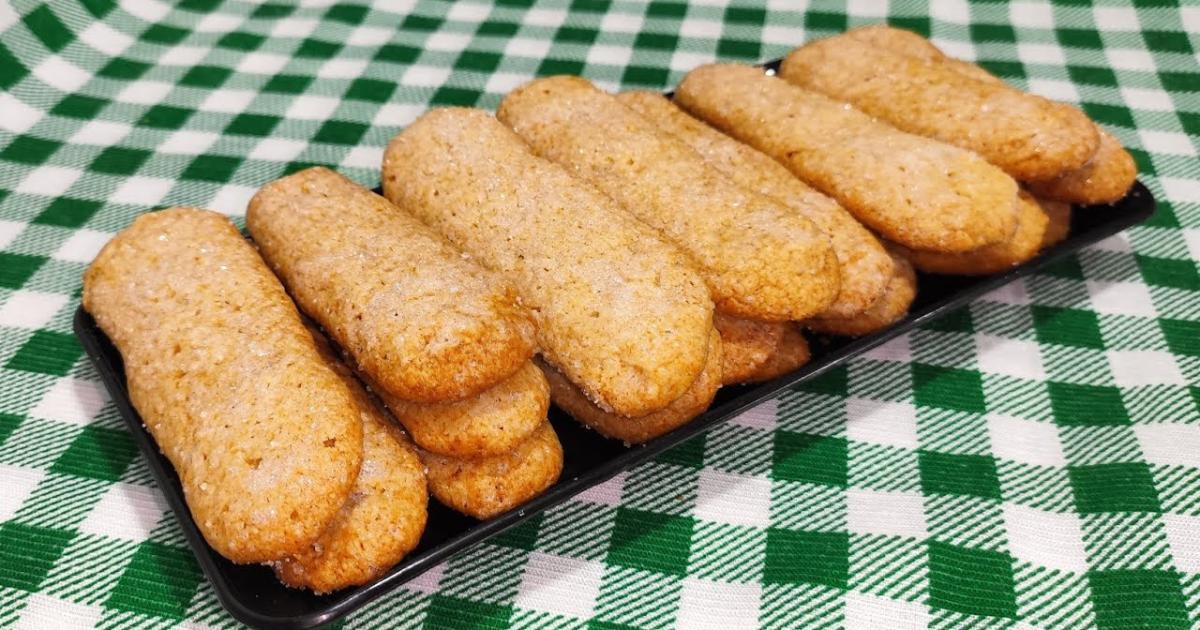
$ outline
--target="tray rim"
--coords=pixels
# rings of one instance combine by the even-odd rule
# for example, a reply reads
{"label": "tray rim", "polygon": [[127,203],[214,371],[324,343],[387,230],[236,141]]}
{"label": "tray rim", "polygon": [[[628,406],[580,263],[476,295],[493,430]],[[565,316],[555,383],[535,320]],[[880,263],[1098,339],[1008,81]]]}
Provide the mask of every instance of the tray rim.
{"label": "tray rim", "polygon": [[[73,316],[73,330],[140,449],[161,493],[179,523],[190,548],[223,607],[239,622],[262,628],[315,627],[334,622],[372,602],[452,556],[478,544],[554,506],[716,426],[787,389],[839,367],[851,359],[925,323],[937,319],[1002,286],[1029,275],[1062,258],[1151,218],[1156,208],[1156,198],[1139,179],[1123,199],[1109,206],[1126,205],[1130,208],[1090,231],[1070,234],[1064,241],[1043,251],[1034,258],[1004,272],[984,277],[941,300],[924,305],[888,328],[850,341],[798,370],[746,390],[716,408],[710,408],[693,421],[646,443],[631,447],[601,465],[573,477],[561,479],[547,491],[515,509],[470,527],[462,534],[405,559],[385,575],[369,583],[340,592],[339,598],[316,611],[289,617],[266,615],[253,608],[245,594],[238,594],[221,576],[213,550],[202,537],[187,507],[173,468],[163,455],[129,399],[123,371],[118,373],[104,345],[110,343],[81,304]],[[769,68],[779,61],[762,64]]]}

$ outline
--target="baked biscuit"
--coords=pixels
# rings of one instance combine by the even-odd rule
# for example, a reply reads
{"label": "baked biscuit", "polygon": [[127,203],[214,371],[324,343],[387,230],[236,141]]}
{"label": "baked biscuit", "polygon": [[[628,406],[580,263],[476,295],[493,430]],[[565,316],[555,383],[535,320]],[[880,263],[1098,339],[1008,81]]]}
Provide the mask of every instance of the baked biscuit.
{"label": "baked biscuit", "polygon": [[732,384],[746,382],[752,378],[763,364],[771,357],[783,336],[784,330],[791,325],[787,323],[765,322],[737,318],[717,312],[714,316],[714,325],[721,337],[722,362],[721,367],[721,384]]}
{"label": "baked biscuit", "polygon": [[774,379],[794,371],[807,364],[811,357],[810,349],[807,341],[800,330],[797,324],[789,323],[785,327],[779,343],[768,358],[754,373],[746,382],[762,382]]}
{"label": "baked biscuit", "polygon": [[1018,226],[1012,238],[1005,242],[987,246],[963,254],[948,254],[910,250],[903,252],[916,269],[928,273],[956,275],[985,275],[999,273],[1034,257],[1041,248],[1049,221],[1048,215],[1031,195],[1023,191],[1020,195]]}
{"label": "baked biscuit", "polygon": [[665,408],[645,416],[634,418],[624,417],[602,410],[593,403],[570,381],[554,368],[544,363],[540,364],[550,384],[552,398],[555,403],[578,421],[607,437],[621,440],[627,444],[638,444],[657,437],[685,424],[707,409],[722,381],[721,371],[722,357],[720,335],[712,330],[705,368],[686,392]]}
{"label": "baked biscuit", "polygon": [[865,312],[856,316],[844,319],[826,318],[815,318],[802,323],[805,327],[817,332],[843,336],[858,337],[881,330],[900,320],[906,315],[911,304],[916,295],[917,285],[916,276],[912,264],[897,251],[891,251],[893,258],[895,271],[884,295],[878,302]]}
{"label": "baked biscuit", "polygon": [[528,142],[539,155],[559,163],[621,204],[626,210],[661,233],[689,254],[705,277],[717,309],[735,316],[768,321],[798,320],[823,311],[836,298],[840,283],[840,272],[827,235],[807,219],[776,201],[744,189],[709,165],[683,142],[666,133],[581,77],[557,76],[535,80],[510,92],[500,104],[496,117]]}
{"label": "baked biscuit", "polygon": [[815,188],[835,199],[861,222],[888,239],[918,249],[961,253],[1008,239],[1015,228],[1016,182],[974,153],[934,140],[904,133],[842,103],[764,74],[760,69],[732,64],[701,65],[687,75],[679,87],[674,98],[683,108],[722,131],[768,154]]}
{"label": "baked biscuit", "polygon": [[[1054,200],[1087,205],[1112,203],[1123,197],[1136,180],[1137,166],[1131,155],[1120,144],[1118,140],[1097,124],[1098,141],[1097,152],[1081,167],[1041,182],[1028,182],[1027,186],[1041,199]],[[977,65],[946,56],[929,41],[915,33],[882,25],[872,25],[851,30],[844,35],[894,52],[937,63],[977,80],[1000,84],[1004,82]],[[1061,107],[1072,107],[1065,104],[1056,104]]]}
{"label": "baked biscuit", "polygon": [[174,208],[142,215],[104,246],[84,275],[82,303],[122,354],[130,399],[159,446],[178,473],[191,514],[204,537],[215,550],[235,563],[262,563],[304,552],[338,515],[358,477],[363,454],[363,423],[351,391],[320,355],[297,310],[275,276],[229,220],[214,212],[187,208]]}
{"label": "baked biscuit", "polygon": [[1067,203],[1042,199],[1038,199],[1037,201],[1048,218],[1048,222],[1042,240],[1041,247],[1045,248],[1057,244],[1062,241],[1068,236],[1070,228],[1072,209],[1071,205]]}
{"label": "baked biscuit", "polygon": [[[719,132],[684,112],[661,94],[652,92],[627,92],[617,95],[618,100],[648,119],[659,129],[677,137],[702,156],[707,163],[743,187],[776,200],[809,219],[829,237],[840,268],[841,282],[837,297],[820,315],[845,317],[864,311],[881,296],[892,271],[891,259],[878,239],[834,201],[805,184],[780,164],[764,154]],[[730,356],[726,343],[726,358]]]}
{"label": "baked biscuit", "polygon": [[562,469],[563,454],[560,442],[549,422],[545,422],[512,452],[479,459],[464,459],[450,458],[430,453],[421,453],[427,468],[427,475],[430,491],[437,500],[454,510],[479,519],[486,519],[514,508],[541,493],[558,479]]}
{"label": "baked biscuit", "polygon": [[445,402],[474,396],[514,373],[533,355],[534,323],[517,299],[514,289],[495,274],[473,263],[425,225],[377,195],[328,169],[315,166],[265,185],[250,201],[246,223],[263,255],[290,290],[298,305],[329,333],[379,389],[401,399],[427,403]]}
{"label": "baked biscuit", "polygon": [[392,140],[383,159],[383,187],[387,197],[431,226],[483,264],[509,277],[538,322],[538,345],[543,357],[566,375],[600,408],[627,416],[645,415],[666,406],[686,391],[704,366],[713,307],[703,281],[683,254],[591,186],[570,176],[562,167],[533,155],[527,145],[485,111],[454,108],[429,111]]}
{"label": "baked biscuit", "polygon": [[905,131],[938,139],[974,151],[1019,180],[1045,180],[1083,166],[1096,152],[1099,141],[1095,126],[1079,111],[1021,91],[1000,82],[981,81],[953,69],[843,36],[836,36],[810,42],[788,53],[779,70],[780,78],[848,103]]}
{"label": "baked biscuit", "polygon": [[387,572],[418,544],[426,524],[428,496],[423,465],[409,440],[357,381],[346,366],[333,355],[321,333],[313,331],[313,335],[325,358],[353,393],[363,421],[363,463],[350,497],[327,530],[304,552],[274,564],[275,573],[280,580],[290,586],[309,589],[319,594],[369,582]]}
{"label": "baked biscuit", "polygon": [[446,403],[413,403],[380,392],[380,398],[405,428],[417,445],[425,451],[456,458],[478,458],[509,453],[546,421],[549,402],[549,389],[541,371],[528,360],[516,373],[478,395],[463,400]]}

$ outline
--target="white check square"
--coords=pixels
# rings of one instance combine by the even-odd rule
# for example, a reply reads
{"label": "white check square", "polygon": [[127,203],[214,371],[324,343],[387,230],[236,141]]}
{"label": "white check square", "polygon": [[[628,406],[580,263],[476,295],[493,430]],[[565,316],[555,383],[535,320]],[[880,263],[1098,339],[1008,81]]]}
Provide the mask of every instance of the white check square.
{"label": "white check square", "polygon": [[1177,423],[1155,423],[1151,424],[1137,424],[1132,427],[1146,462],[1155,465],[1200,468],[1200,425]]}
{"label": "white check square", "polygon": [[1032,380],[1043,380],[1045,376],[1039,346],[1034,342],[1007,338],[978,333],[974,338],[977,350],[977,357],[980,369],[985,372]]}
{"label": "white check square", "polygon": [[34,126],[43,116],[41,111],[26,104],[8,92],[0,91],[0,110],[3,114],[0,118],[0,129],[15,133],[24,133]]}
{"label": "white check square", "polygon": [[197,64],[205,58],[210,49],[194,46],[177,45],[170,48],[157,59],[158,64],[173,66],[192,66]]}
{"label": "white check square", "polygon": [[113,237],[112,233],[98,231],[86,229],[79,229],[67,238],[54,254],[55,259],[69,262],[90,263],[103,246]]}
{"label": "white check square", "polygon": [[525,564],[519,589],[514,603],[522,608],[588,620],[593,614],[604,572],[604,564],[534,551],[529,556]]}
{"label": "white check square", "polygon": [[68,141],[72,144],[84,144],[102,146],[109,146],[117,143],[132,131],[132,127],[127,124],[101,120],[91,120],[81,127]]}
{"label": "white check square", "polygon": [[1169,385],[1186,385],[1187,382],[1171,353],[1148,350],[1136,351],[1107,351],[1106,353],[1110,367],[1117,385],[1123,387],[1164,384]]}
{"label": "white check square", "polygon": [[1086,284],[1093,308],[1098,313],[1150,317],[1156,316],[1157,312],[1147,286],[1139,282],[1114,282],[1094,281],[1088,280]]}
{"label": "white check square", "polygon": [[79,170],[57,166],[40,166],[24,177],[16,188],[17,192],[36,195],[59,194],[67,190],[83,173]]}
{"label": "white check square", "polygon": [[757,583],[727,583],[687,577],[683,582],[676,619],[676,627],[692,630],[738,630],[759,628],[758,621],[762,587]]}
{"label": "white check square", "polygon": [[145,207],[149,207],[159,205],[176,183],[170,179],[142,176],[136,176],[125,179],[110,196],[112,202]]}
{"label": "white check square", "polygon": [[846,437],[851,440],[904,448],[917,448],[918,444],[916,407],[911,403],[883,401],[853,397],[845,399],[847,418]]}
{"label": "white check square", "polygon": [[309,120],[325,120],[335,111],[340,102],[337,98],[313,95],[300,95],[295,98],[285,113],[285,117],[292,119]]}
{"label": "white check square", "polygon": [[0,464],[0,479],[3,479],[4,487],[4,492],[0,492],[0,523],[12,518],[45,476],[45,471],[38,469],[5,464]]}
{"label": "white check square", "polygon": [[131,82],[117,94],[116,100],[127,103],[151,105],[158,104],[174,89],[174,85],[166,82],[145,80]]}
{"label": "white check square", "polygon": [[847,517],[847,529],[854,534],[871,534],[899,536],[923,539],[927,536],[927,526],[924,510],[924,497],[918,492],[902,492],[880,491],[858,488],[850,488],[846,493]]}
{"label": "white check square", "polygon": [[301,141],[283,138],[266,138],[259,142],[251,151],[248,156],[250,159],[279,162],[289,162],[302,152],[308,145]]}
{"label": "white check square", "polygon": [[103,22],[95,21],[80,34],[80,40],[96,51],[115,57],[133,43],[133,38],[112,28]]}
{"label": "white check square", "polygon": [[242,73],[248,73],[272,75],[277,73],[285,67],[290,60],[290,58],[286,56],[270,53],[260,52],[252,52],[245,55],[238,64],[237,70]]}
{"label": "white check square", "polygon": [[735,474],[706,469],[699,472],[696,504],[693,514],[698,518],[715,522],[753,527],[767,527],[770,523],[771,483],[768,479]]}
{"label": "white check square", "polygon": [[231,89],[216,89],[209,93],[199,107],[202,111],[225,113],[242,113],[257,96],[257,92],[251,90]]}
{"label": "white check square", "polygon": [[182,155],[198,155],[203,153],[221,137],[215,132],[192,130],[179,130],[172,133],[157,149],[162,153]]}
{"label": "white check square", "polygon": [[91,77],[90,73],[54,54],[41,62],[34,70],[34,75],[47,84],[64,92],[74,92],[87,83]]}
{"label": "white check square", "polygon": [[0,327],[9,327],[35,329],[45,327],[69,300],[65,295],[25,290],[16,290],[0,306]]}
{"label": "white check square", "polygon": [[1010,553],[1016,558],[1035,565],[1083,574],[1088,570],[1087,556],[1083,540],[1082,526],[1079,516],[1073,513],[1054,513],[1016,504],[1004,503],[1002,507]]}
{"label": "white check square", "polygon": [[1167,513],[1161,516],[1164,528],[1170,547],[1175,568],[1179,571],[1192,574],[1200,573],[1200,516]]}
{"label": "white check square", "polygon": [[1066,459],[1057,428],[1053,423],[1036,421],[1018,417],[1000,414],[990,414],[986,417],[992,454],[998,458],[1031,465],[1060,467],[1066,465]]}
{"label": "white check square", "polygon": [[229,184],[225,184],[209,202],[208,207],[215,211],[231,216],[244,216],[250,200],[258,190],[252,187]]}
{"label": "white check square", "polygon": [[80,527],[80,531],[90,534],[137,542],[146,540],[167,509],[165,501],[161,494],[156,488],[126,483],[114,483],[95,506]]}
{"label": "white check square", "polygon": [[1197,152],[1191,138],[1184,133],[1164,131],[1148,130],[1138,130],[1143,147],[1150,152],[1184,156],[1195,156]]}
{"label": "white check square", "polygon": [[33,417],[82,426],[91,423],[109,399],[106,393],[98,382],[68,377],[58,378],[54,383],[43,395],[41,399],[30,413]]}
{"label": "white check square", "polygon": [[929,627],[932,619],[928,608],[923,604],[898,600],[885,597],[850,591],[844,595],[844,611],[845,629],[850,630],[874,630],[885,628],[892,630],[924,630]]}

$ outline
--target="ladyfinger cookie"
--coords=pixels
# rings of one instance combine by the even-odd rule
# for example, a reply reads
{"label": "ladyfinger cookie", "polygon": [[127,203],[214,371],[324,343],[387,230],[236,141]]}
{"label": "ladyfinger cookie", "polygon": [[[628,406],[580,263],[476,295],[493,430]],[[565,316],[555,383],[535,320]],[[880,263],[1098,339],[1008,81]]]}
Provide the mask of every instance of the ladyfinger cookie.
{"label": "ladyfinger cookie", "polygon": [[687,75],[678,88],[674,99],[686,110],[724,132],[752,146],[781,162],[801,179],[836,200],[862,223],[887,238],[913,248],[951,252],[966,251],[1008,239],[1015,228],[1016,182],[976,154],[932,139],[904,133],[848,106],[763,73],[760,69],[733,64],[701,65]]}
{"label": "ladyfinger cookie", "polygon": [[[1028,182],[1027,186],[1041,199],[1088,205],[1116,202],[1126,194],[1136,179],[1137,167],[1133,158],[1120,144],[1118,140],[1100,126],[1095,124],[1098,135],[1097,152],[1081,167],[1041,182]],[[980,81],[1004,85],[1003,81],[978,65],[945,56],[934,44],[915,33],[882,25],[871,25],[850,30],[844,35],[896,53],[934,62]],[[1065,104],[1055,104],[1060,107],[1072,107]]]}
{"label": "ladyfinger cookie", "polygon": [[644,415],[664,407],[686,391],[704,366],[713,307],[703,281],[683,254],[591,186],[570,176],[563,168],[534,155],[523,141],[484,111],[451,107],[428,112],[392,140],[384,156],[383,185],[387,198],[427,223],[483,264],[506,275],[516,285],[524,304],[530,307],[538,324],[538,345],[543,357],[566,375],[600,408],[627,416]]}
{"label": "ladyfinger cookie", "polygon": [[351,391],[320,355],[297,310],[274,275],[229,220],[216,213],[192,208],[174,208],[142,215],[104,246],[84,275],[82,303],[122,354],[130,399],[155,440],[178,473],[191,514],[205,539],[222,555],[238,564],[277,561],[306,551],[338,515],[358,477],[363,454],[363,422]]}
{"label": "ladyfinger cookie", "polygon": [[883,297],[864,313],[848,318],[814,318],[803,322],[804,327],[817,332],[843,336],[857,337],[881,330],[902,319],[908,312],[910,306],[916,295],[917,287],[916,275],[912,264],[903,256],[898,248],[889,248],[894,264],[894,274]]}
{"label": "ladyfinger cookie", "polygon": [[905,131],[934,138],[974,151],[1019,180],[1045,180],[1083,166],[1097,150],[1099,140],[1094,124],[1079,111],[1021,91],[998,82],[981,81],[949,68],[843,36],[816,40],[794,50],[783,61],[778,75],[789,82],[846,102]]}
{"label": "ladyfinger cookie", "polygon": [[714,326],[720,335],[722,349],[721,380],[722,384],[733,384],[746,382],[751,379],[776,350],[785,330],[791,324],[775,322],[765,322],[737,318],[717,312],[714,316]]}
{"label": "ladyfinger cookie", "polygon": [[744,189],[704,162],[695,152],[584,79],[569,75],[534,80],[510,92],[499,105],[496,117],[527,141],[539,155],[559,163],[618,202],[630,213],[657,230],[689,254],[705,276],[717,309],[735,316],[770,321],[802,319],[825,310],[836,297],[840,283],[840,271],[827,236],[810,221],[773,200]]}
{"label": "ladyfinger cookie", "polygon": [[425,451],[453,458],[479,458],[509,453],[546,421],[549,402],[549,389],[541,371],[528,360],[517,372],[485,391],[466,399],[445,403],[413,403],[379,391],[380,397],[409,433],[416,444]]}
{"label": "ladyfinger cookie", "polygon": [[1035,198],[1022,190],[1020,197],[1017,229],[1008,241],[983,247],[973,251],[959,254],[950,254],[912,250],[905,251],[904,255],[918,270],[929,273],[956,275],[985,275],[1002,272],[1035,256],[1042,246],[1049,218]]}
{"label": "ladyfinger cookie", "polygon": [[541,366],[550,385],[552,398],[555,404],[581,423],[610,438],[621,440],[628,445],[642,443],[659,436],[687,423],[708,408],[722,382],[721,370],[723,353],[719,334],[714,330],[710,334],[709,348],[704,369],[684,394],[662,409],[642,417],[630,418],[602,410],[593,403],[568,379],[553,367],[542,362]]}
{"label": "ladyfinger cookie", "polygon": [[486,519],[510,510],[538,495],[555,482],[561,473],[563,462],[562,447],[550,423],[544,420],[540,426],[511,452],[478,459],[457,459],[429,453],[421,453],[427,468],[427,475],[430,491],[437,500],[454,510],[478,519]]}
{"label": "ladyfinger cookie", "polygon": [[518,302],[514,289],[497,275],[470,261],[417,219],[401,211],[381,197],[330,170],[315,166],[275,181],[263,187],[250,202],[246,223],[261,251],[301,307],[331,335],[378,388],[395,397],[416,402],[437,403],[472,397],[507,377],[528,361],[533,352],[534,326],[530,315]]}
{"label": "ladyfinger cookie", "polygon": [[770,157],[712,128],[689,115],[659,93],[638,91],[618,94],[618,100],[651,121],[657,128],[673,135],[695,150],[706,162],[741,186],[780,202],[808,219],[829,237],[840,268],[841,282],[837,297],[820,315],[846,317],[863,311],[880,297],[892,272],[892,261],[879,240],[833,200],[811,188]]}
{"label": "ladyfinger cookie", "polygon": [[750,383],[767,381],[785,375],[798,369],[807,363],[811,357],[810,349],[807,341],[796,323],[786,323],[781,338],[775,349],[764,363],[758,367],[755,371],[746,381]]}
{"label": "ladyfinger cookie", "polygon": [[274,564],[275,573],[282,582],[293,587],[310,589],[319,594],[369,582],[384,574],[418,544],[426,524],[428,496],[424,467],[408,439],[364,389],[347,367],[335,357],[322,334],[310,328],[323,356],[353,394],[363,422],[363,462],[351,495],[327,530],[305,551]]}

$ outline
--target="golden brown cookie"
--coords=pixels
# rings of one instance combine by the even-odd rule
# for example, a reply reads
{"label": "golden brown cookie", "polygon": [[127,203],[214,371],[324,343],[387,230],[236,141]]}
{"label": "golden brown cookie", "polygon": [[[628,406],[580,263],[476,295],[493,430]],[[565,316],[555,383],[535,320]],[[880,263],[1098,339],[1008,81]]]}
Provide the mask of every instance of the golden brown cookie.
{"label": "golden brown cookie", "polygon": [[534,155],[522,140],[481,109],[436,109],[424,115],[393,139],[384,155],[383,178],[384,193],[400,207],[416,215],[484,265],[503,273],[513,282],[538,323],[538,344],[543,357],[565,374],[602,408],[633,417],[661,409],[685,392],[704,366],[713,307],[703,281],[683,254],[591,186],[572,177],[561,167]]}
{"label": "golden brown cookie", "polygon": [[550,384],[552,398],[555,403],[578,421],[607,437],[621,440],[627,444],[642,443],[659,436],[687,423],[707,409],[721,383],[721,371],[722,357],[720,335],[713,329],[705,368],[685,394],[660,411],[636,418],[625,417],[604,411],[589,401],[583,393],[558,371],[545,363],[539,363]]}
{"label": "golden brown cookie", "polygon": [[714,325],[721,337],[722,364],[721,362],[721,384],[732,384],[746,382],[756,374],[761,366],[769,360],[790,324],[774,322],[763,322],[737,318],[717,312],[714,316]]}
{"label": "golden brown cookie", "polygon": [[1050,218],[1036,200],[1023,190],[1020,194],[1018,226],[1012,238],[1005,242],[987,246],[967,253],[953,254],[908,250],[903,253],[916,269],[928,273],[955,275],[985,275],[999,273],[1034,257],[1041,248]]}
{"label": "golden brown cookie", "polygon": [[892,261],[879,240],[834,201],[805,184],[780,164],[764,154],[723,134],[686,113],[661,94],[652,92],[627,92],[617,95],[618,100],[648,119],[659,129],[674,135],[700,154],[705,161],[743,187],[776,200],[809,219],[829,237],[840,267],[841,283],[837,297],[820,315],[849,316],[863,311],[880,297],[892,272]]}
{"label": "golden brown cookie", "polygon": [[810,185],[836,200],[862,223],[887,238],[913,248],[959,253],[1008,239],[1015,228],[1016,182],[974,153],[934,140],[904,133],[846,105],[763,73],[760,69],[733,64],[704,65],[690,72],[679,86],[675,98],[684,109],[726,133],[773,157]]}
{"label": "golden brown cookie", "polygon": [[328,169],[315,166],[275,181],[263,187],[248,204],[247,225],[263,255],[287,286],[301,308],[323,327],[354,359],[355,364],[382,390],[395,397],[418,402],[445,402],[474,396],[515,372],[533,354],[534,322],[518,302],[514,289],[497,275],[473,263],[426,226],[377,195]]}
{"label": "golden brown cookie", "polygon": [[569,75],[534,80],[510,92],[499,105],[496,117],[527,141],[538,154],[558,163],[612,197],[637,218],[656,229],[690,255],[706,279],[717,309],[732,315],[766,321],[784,321],[804,318],[824,310],[837,297],[841,275],[828,236],[804,217],[775,201],[739,186],[701,158],[683,142],[651,123],[584,79]]}
{"label": "golden brown cookie", "polygon": [[746,382],[761,382],[771,380],[792,372],[807,364],[811,357],[810,349],[807,341],[796,323],[788,323],[785,327],[779,343],[775,350]]}
{"label": "golden brown cookie", "polygon": [[538,495],[555,482],[562,470],[563,456],[561,445],[549,421],[545,422],[512,452],[479,459],[456,459],[428,453],[420,454],[426,465],[430,491],[437,500],[454,510],[479,519],[486,519],[514,508]]}
{"label": "golden brown cookie", "polygon": [[418,544],[426,524],[428,496],[424,467],[410,441],[363,388],[347,367],[334,357],[322,335],[314,330],[314,337],[325,358],[353,393],[361,414],[363,425],[363,463],[351,494],[332,524],[306,551],[274,564],[275,573],[282,582],[293,587],[310,589],[319,594],[369,582],[386,573]]}
{"label": "golden brown cookie", "polygon": [[974,151],[1019,180],[1044,180],[1081,167],[1095,154],[1099,141],[1094,124],[1077,109],[1060,107],[1052,101],[1020,91],[1000,82],[981,81],[943,65],[896,52],[844,35],[812,41],[790,52],[780,67],[779,76],[790,82],[848,103],[905,131],[937,139]]}
{"label": "golden brown cookie", "polygon": [[130,399],[159,446],[178,473],[191,514],[205,539],[222,555],[236,563],[258,563],[278,560],[305,551],[338,515],[358,477],[363,454],[363,422],[350,390],[319,354],[296,309],[275,276],[229,220],[214,212],[187,208],[174,208],[142,215],[105,245],[83,277],[83,304],[122,354]]}
{"label": "golden brown cookie", "polygon": [[859,315],[847,319],[815,318],[802,323],[805,327],[817,332],[854,337],[866,335],[886,328],[904,317],[916,295],[917,285],[915,272],[911,263],[897,251],[889,250],[893,256],[895,272],[883,297],[867,311]]}
{"label": "golden brown cookie", "polygon": [[1038,203],[1049,219],[1043,237],[1041,248],[1049,247],[1063,241],[1069,234],[1071,221],[1072,207],[1068,203],[1038,199]]}
{"label": "golden brown cookie", "polygon": [[416,444],[425,451],[456,458],[479,458],[509,453],[546,421],[549,399],[549,389],[541,371],[528,360],[516,373],[490,388],[471,398],[448,403],[414,403],[380,393],[381,399],[407,430]]}

